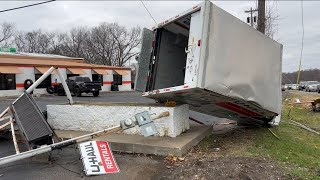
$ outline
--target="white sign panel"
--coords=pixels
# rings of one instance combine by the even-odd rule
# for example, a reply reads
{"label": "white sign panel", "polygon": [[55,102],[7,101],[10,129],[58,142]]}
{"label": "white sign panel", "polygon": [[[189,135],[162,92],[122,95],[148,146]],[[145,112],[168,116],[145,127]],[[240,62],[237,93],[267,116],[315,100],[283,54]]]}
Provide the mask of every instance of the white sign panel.
{"label": "white sign panel", "polygon": [[79,146],[80,152],[82,159],[86,175],[98,175],[112,173],[117,173],[120,171],[113,156],[112,152],[108,143],[109,142],[99,141],[88,141],[90,142],[81,143]]}

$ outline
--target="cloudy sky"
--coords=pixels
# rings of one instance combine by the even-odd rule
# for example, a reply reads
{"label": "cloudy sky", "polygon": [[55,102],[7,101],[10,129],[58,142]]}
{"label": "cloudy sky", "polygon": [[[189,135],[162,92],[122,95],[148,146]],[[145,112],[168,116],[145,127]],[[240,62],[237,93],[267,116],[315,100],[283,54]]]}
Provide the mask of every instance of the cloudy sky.
{"label": "cloudy sky", "polygon": [[[144,8],[140,1],[120,1],[116,2],[110,1],[57,1],[51,3],[19,10],[1,13],[0,16],[0,22],[14,22],[18,30],[23,30],[27,31],[41,28],[48,31],[66,31],[77,26],[95,26],[102,22],[115,22],[130,27],[138,26],[151,28],[155,24]],[[270,1],[268,3],[279,17],[275,24],[276,28],[275,39],[284,45],[283,64],[283,72],[297,71],[299,63],[302,31],[301,20],[301,3],[298,1]],[[304,12],[305,37],[302,64],[302,69],[320,68],[320,62],[318,57],[320,57],[320,21],[317,19],[320,18],[320,2],[314,1],[306,1],[303,6]],[[200,3],[200,1],[143,1],[158,23],[163,21]],[[243,11],[256,6],[256,1],[211,1],[215,4],[242,20],[245,21],[247,16]],[[0,10],[35,3],[35,1],[0,1]]]}

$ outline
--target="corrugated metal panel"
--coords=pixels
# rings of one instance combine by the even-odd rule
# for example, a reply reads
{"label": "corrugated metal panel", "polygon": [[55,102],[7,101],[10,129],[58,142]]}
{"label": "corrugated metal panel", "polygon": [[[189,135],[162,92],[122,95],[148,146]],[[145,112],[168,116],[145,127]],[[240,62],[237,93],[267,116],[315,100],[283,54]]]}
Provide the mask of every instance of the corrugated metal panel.
{"label": "corrugated metal panel", "polygon": [[26,138],[29,143],[34,141],[48,137],[50,137],[53,133],[51,129],[40,110],[32,98],[28,94],[24,94],[16,101],[12,104],[12,109],[14,116],[15,119]]}
{"label": "corrugated metal panel", "polygon": [[144,28],[143,30],[142,39],[142,43],[139,57],[138,61],[139,66],[137,71],[135,83],[135,90],[143,92],[146,91],[147,80],[148,76],[150,62],[152,46],[151,47],[152,41],[152,37],[153,33],[151,30]]}

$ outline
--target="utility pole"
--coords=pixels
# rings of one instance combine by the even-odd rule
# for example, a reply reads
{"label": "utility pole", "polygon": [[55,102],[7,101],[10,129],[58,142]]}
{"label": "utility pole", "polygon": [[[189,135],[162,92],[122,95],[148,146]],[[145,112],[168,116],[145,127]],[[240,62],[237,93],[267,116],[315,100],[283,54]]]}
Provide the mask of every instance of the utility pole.
{"label": "utility pole", "polygon": [[250,20],[248,16],[247,21],[247,23],[250,23],[253,28],[253,22],[255,22],[253,15],[253,12],[258,11],[257,9],[253,10],[251,6],[250,10],[245,11],[245,13],[250,13]]}
{"label": "utility pole", "polygon": [[265,0],[258,0],[258,23],[257,30],[264,34],[265,34],[265,20],[266,22],[265,13]]}

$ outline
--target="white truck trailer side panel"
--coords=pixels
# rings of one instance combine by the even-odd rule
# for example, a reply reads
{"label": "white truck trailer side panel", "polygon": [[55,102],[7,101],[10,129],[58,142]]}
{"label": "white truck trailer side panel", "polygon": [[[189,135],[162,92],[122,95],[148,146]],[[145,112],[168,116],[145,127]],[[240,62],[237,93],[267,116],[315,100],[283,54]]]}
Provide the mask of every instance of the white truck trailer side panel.
{"label": "white truck trailer side panel", "polygon": [[[237,120],[245,124],[257,125],[262,123],[266,125],[271,121],[276,125],[279,123],[279,117],[281,113],[281,83],[282,45],[264,35],[230,14],[209,2],[206,1],[197,6],[199,12],[189,10],[184,16],[183,14],[175,17],[184,17],[191,13],[191,21],[189,39],[193,37],[193,24],[196,24],[199,28],[197,32],[201,32],[201,43],[199,47],[200,58],[196,69],[194,76],[196,81],[192,81],[192,77],[188,75],[188,68],[186,67],[185,79],[184,84],[177,86],[158,88],[149,87],[142,95],[160,101],[158,102],[175,101],[181,104],[185,103],[189,105],[192,110],[219,117]],[[140,61],[138,66],[145,65],[147,69],[149,66],[148,76],[141,76],[138,71],[139,79],[144,79],[152,85],[153,81],[151,74],[157,73],[157,69]],[[150,61],[145,61],[153,64],[161,63],[155,54]],[[198,12],[202,24],[192,21]],[[191,55],[189,46],[187,49],[188,56],[186,60],[188,66]],[[167,24],[160,24],[158,28],[164,28]],[[155,39],[155,45],[162,39]],[[171,23],[175,19],[170,19],[167,23]],[[142,53],[149,52],[141,49]],[[198,59],[193,57],[193,61]]]}
{"label": "white truck trailer side panel", "polygon": [[264,35],[210,2],[211,6],[209,28],[208,48],[207,49],[204,69],[202,81],[202,87],[204,88],[226,96],[238,98],[256,103],[264,109],[280,114],[281,112],[281,70],[282,45]]}

